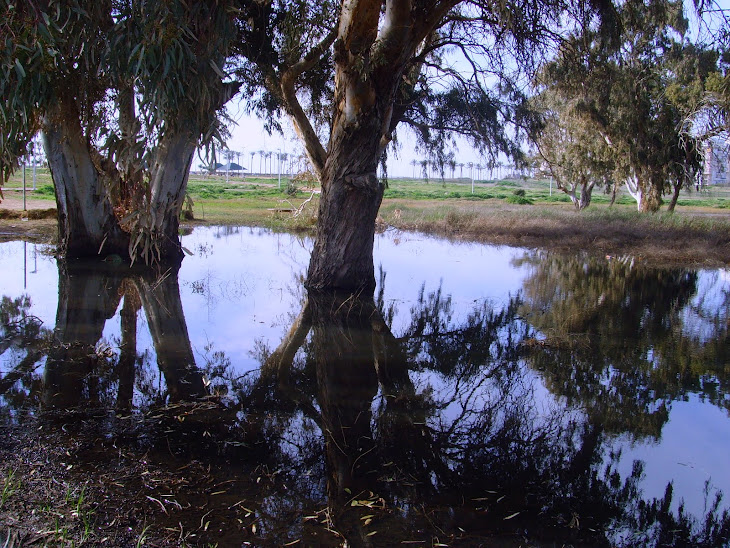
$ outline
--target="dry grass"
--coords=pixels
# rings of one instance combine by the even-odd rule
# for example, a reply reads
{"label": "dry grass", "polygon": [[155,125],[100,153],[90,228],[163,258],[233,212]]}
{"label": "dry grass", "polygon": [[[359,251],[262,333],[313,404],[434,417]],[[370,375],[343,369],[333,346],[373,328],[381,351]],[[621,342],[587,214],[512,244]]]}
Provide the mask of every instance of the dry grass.
{"label": "dry grass", "polygon": [[630,254],[656,263],[669,264],[730,265],[730,215],[710,215],[702,211],[651,215],[641,214],[626,208],[598,208],[576,213],[571,207],[556,206],[512,206],[502,203],[459,204],[439,205],[394,200],[383,207],[382,216],[386,222],[399,228],[437,234],[452,238],[498,244],[549,248],[559,250],[584,250],[608,254]]}

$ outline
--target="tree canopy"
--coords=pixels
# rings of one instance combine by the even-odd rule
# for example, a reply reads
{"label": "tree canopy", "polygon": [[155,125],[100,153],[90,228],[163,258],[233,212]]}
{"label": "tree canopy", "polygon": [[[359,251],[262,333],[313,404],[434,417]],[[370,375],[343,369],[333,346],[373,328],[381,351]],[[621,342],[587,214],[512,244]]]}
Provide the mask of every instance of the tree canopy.
{"label": "tree canopy", "polygon": [[[705,83],[716,66],[717,55],[714,50],[691,44],[686,37],[688,26],[681,1],[654,0],[650,2],[627,1],[618,8],[620,32],[608,40],[588,24],[563,44],[557,57],[546,65],[538,81],[542,95],[553,95],[552,104],[560,107],[547,112],[548,128],[536,141],[541,142],[556,135],[555,122],[559,116],[571,125],[570,134],[581,132],[580,141],[591,150],[570,154],[573,142],[563,137],[554,147],[577,162],[590,162],[601,167],[592,174],[595,183],[605,183],[609,179],[619,184],[624,183],[636,199],[640,211],[656,211],[662,203],[662,195],[674,190],[671,210],[682,187],[694,182],[701,166],[700,144],[688,125],[689,116],[704,97]],[[551,166],[565,165],[565,162],[546,159]]]}
{"label": "tree canopy", "polygon": [[[140,244],[148,255],[176,239],[178,214],[194,148],[223,137],[223,107],[237,90],[223,72],[235,31],[233,2],[166,2],[111,0],[92,2],[81,0],[3,0],[0,4],[0,38],[4,46],[0,60],[3,72],[1,117],[4,128],[0,145],[0,184],[16,166],[34,135],[43,129],[47,155],[56,186],[61,246],[72,254],[91,254],[115,232],[127,232],[132,256]],[[72,210],[75,202],[82,201],[82,212]]]}

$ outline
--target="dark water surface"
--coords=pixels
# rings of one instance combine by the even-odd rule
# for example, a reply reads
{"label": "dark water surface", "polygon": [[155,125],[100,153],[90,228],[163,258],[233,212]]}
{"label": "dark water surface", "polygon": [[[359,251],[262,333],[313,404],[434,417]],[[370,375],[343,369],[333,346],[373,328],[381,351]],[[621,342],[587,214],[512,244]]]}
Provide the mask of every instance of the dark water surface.
{"label": "dark water surface", "polygon": [[[311,248],[309,239],[250,228],[196,228],[182,243],[191,253],[178,272],[150,273],[109,262],[102,266],[58,261],[42,246],[17,242],[0,244],[2,275],[0,319],[0,421],[14,427],[46,420],[72,437],[95,432],[76,468],[89,477],[137,462],[154,462],[158,471],[190,478],[184,484],[147,482],[135,471],[111,482],[139,515],[125,518],[124,526],[138,537],[141,530],[185,529],[189,545],[357,545],[727,545],[730,526],[724,493],[730,493],[730,270],[654,270],[631,258],[570,256],[513,248],[454,243],[405,232],[378,235],[374,254],[379,285],[373,298],[307,295],[301,284]],[[197,468],[215,480],[194,482]]]}

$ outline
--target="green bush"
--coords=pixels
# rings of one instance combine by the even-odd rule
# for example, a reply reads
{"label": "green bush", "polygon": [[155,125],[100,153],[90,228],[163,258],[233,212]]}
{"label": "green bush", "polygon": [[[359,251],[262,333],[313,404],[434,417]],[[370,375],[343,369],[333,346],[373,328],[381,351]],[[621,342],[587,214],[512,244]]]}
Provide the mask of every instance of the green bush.
{"label": "green bush", "polygon": [[514,195],[507,196],[505,200],[507,203],[521,205],[530,205],[534,202],[530,199],[520,195],[516,195],[512,194]]}
{"label": "green bush", "polygon": [[51,184],[45,184],[40,186],[36,189],[35,194],[52,196],[55,194],[55,190],[53,185]]}

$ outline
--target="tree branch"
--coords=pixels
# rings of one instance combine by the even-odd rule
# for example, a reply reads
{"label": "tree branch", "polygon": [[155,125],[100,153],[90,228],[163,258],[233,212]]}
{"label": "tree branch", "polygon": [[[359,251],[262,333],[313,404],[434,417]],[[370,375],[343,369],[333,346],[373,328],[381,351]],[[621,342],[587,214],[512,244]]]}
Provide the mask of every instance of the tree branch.
{"label": "tree branch", "polygon": [[326,152],[317,135],[296,94],[296,82],[303,73],[315,66],[333,43],[336,37],[336,31],[332,30],[318,45],[307,53],[304,58],[283,72],[280,79],[280,87],[284,103],[297,131],[304,143],[307,154],[320,180],[323,173],[326,160]]}

